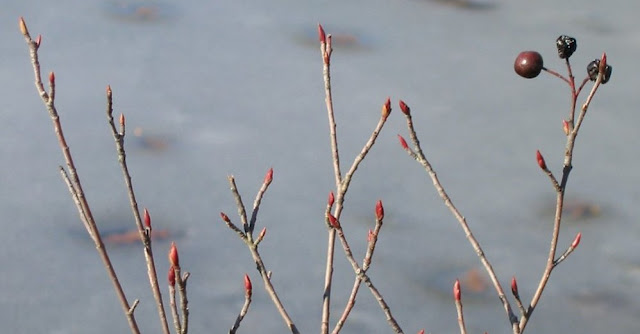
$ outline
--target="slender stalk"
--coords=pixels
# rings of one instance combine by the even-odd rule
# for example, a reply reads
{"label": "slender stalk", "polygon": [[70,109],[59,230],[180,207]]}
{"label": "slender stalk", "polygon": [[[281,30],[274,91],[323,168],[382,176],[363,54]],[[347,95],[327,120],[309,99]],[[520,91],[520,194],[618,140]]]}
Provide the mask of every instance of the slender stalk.
{"label": "slender stalk", "polygon": [[73,199],[77,206],[80,217],[94,242],[97,251],[101,259],[115,290],[124,313],[132,333],[136,334],[140,332],[133,312],[134,308],[129,305],[128,301],[116,274],[102,240],[88,203],[81,183],[69,148],[66,142],[55,103],[55,77],[52,71],[50,75],[50,92],[46,93],[42,80],[38,52],[39,44],[31,38],[24,19],[20,17],[19,26],[21,31],[29,48],[31,61],[35,77],[35,85],[37,90],[51,117],[58,142],[63,154],[67,167],[68,171],[63,172],[63,177],[69,188]]}
{"label": "slender stalk", "polygon": [[126,157],[126,152],[124,147],[125,131],[125,117],[121,114],[119,119],[120,127],[120,131],[117,130],[113,116],[113,106],[112,91],[109,85],[106,90],[107,100],[107,108],[106,110],[107,118],[115,143],[119,163],[121,167],[129,199],[135,222],[143,248],[143,252],[145,257],[145,262],[147,266],[147,273],[151,288],[156,304],[156,306],[162,329],[164,334],[170,334],[168,323],[158,282],[157,272],[153,255],[151,234],[147,233],[142,221],[133,187],[132,180],[128,167]]}

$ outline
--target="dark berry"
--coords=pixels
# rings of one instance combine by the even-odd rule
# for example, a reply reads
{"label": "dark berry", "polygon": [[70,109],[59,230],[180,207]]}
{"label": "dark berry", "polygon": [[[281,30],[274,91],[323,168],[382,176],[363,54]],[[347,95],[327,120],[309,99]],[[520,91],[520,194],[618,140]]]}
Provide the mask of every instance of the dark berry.
{"label": "dark berry", "polygon": [[556,45],[558,50],[558,54],[561,59],[569,58],[577,49],[577,42],[575,38],[564,35],[560,35],[556,41]]}
{"label": "dark berry", "polygon": [[517,57],[514,64],[514,69],[517,74],[525,78],[531,79],[537,77],[543,69],[543,59],[539,52],[533,51],[522,51]]}
{"label": "dark berry", "polygon": [[[587,71],[589,78],[592,82],[596,80],[599,73],[599,71],[600,59],[595,59],[595,60],[589,63],[587,67]],[[612,67],[609,65],[607,65],[604,72],[601,83],[604,84],[608,82],[610,78],[612,71]]]}

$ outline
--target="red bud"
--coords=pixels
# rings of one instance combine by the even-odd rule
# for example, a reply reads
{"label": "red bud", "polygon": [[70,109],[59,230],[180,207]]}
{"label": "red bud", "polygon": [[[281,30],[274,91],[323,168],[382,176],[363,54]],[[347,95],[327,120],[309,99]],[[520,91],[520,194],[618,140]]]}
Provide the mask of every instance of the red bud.
{"label": "red bud", "polygon": [[169,284],[171,287],[175,286],[175,269],[172,265],[169,269],[168,274],[168,280]]}
{"label": "red bud", "polygon": [[391,111],[391,106],[390,97],[388,97],[384,105],[383,104],[381,115],[382,113],[382,118],[385,119],[388,117]]}
{"label": "red bud", "polygon": [[600,62],[599,67],[599,73],[602,73],[603,75],[607,72],[605,72],[607,65],[607,58],[606,53],[603,52]]}
{"label": "red bud", "polygon": [[383,220],[384,216],[384,210],[381,199],[380,201],[379,199],[376,204],[375,210],[376,214],[376,219],[379,220]]}
{"label": "red bud", "polygon": [[266,234],[266,227],[263,227],[260,233],[259,232],[258,240],[262,240]]}
{"label": "red bud", "polygon": [[458,280],[457,278],[454,284],[453,292],[454,296],[454,300],[458,302],[461,300],[461,291],[459,278]]}
{"label": "red bud", "polygon": [[51,73],[50,71],[49,77],[49,81],[51,84],[55,84],[55,75],[53,71]]}
{"label": "red bud", "polygon": [[569,135],[570,131],[570,127],[568,121],[567,121],[563,119],[562,124],[563,122],[563,130],[565,134],[565,135]]}
{"label": "red bud", "polygon": [[40,35],[38,35],[35,42],[36,43],[36,47],[40,47],[42,40],[42,36]]}
{"label": "red bud", "polygon": [[335,200],[334,193],[332,191],[329,193],[328,200],[328,206],[331,207],[333,206]]}
{"label": "red bud", "polygon": [[119,122],[121,126],[124,126],[125,124],[125,118],[124,114],[121,113],[119,118]]}
{"label": "red bud", "polygon": [[326,43],[326,35],[324,30],[321,24],[318,24],[318,31],[319,41],[322,43]]}
{"label": "red bud", "polygon": [[424,331],[426,330],[422,329],[417,333],[419,334],[423,334],[426,332]]}
{"label": "red bud", "polygon": [[272,182],[273,178],[273,168],[270,168],[266,174],[263,182],[265,185],[269,185]]}
{"label": "red bud", "polygon": [[398,135],[398,138],[401,145],[404,150],[409,150],[408,144],[407,143],[405,139],[400,135]]}
{"label": "red bud", "polygon": [[26,26],[26,24],[23,17],[20,17],[19,20],[19,26],[20,30],[23,35],[27,35],[28,34],[28,30]]}
{"label": "red bud", "polygon": [[223,221],[227,222],[225,223],[229,223],[231,222],[229,218],[225,213],[221,212],[220,211],[220,215]]}
{"label": "red bud", "polygon": [[333,215],[329,213],[328,215],[328,219],[331,226],[335,228],[339,228],[340,226],[339,222],[338,221]]}
{"label": "red bud", "polygon": [[111,85],[107,85],[106,91],[108,99],[109,98],[111,98],[112,94],[112,90],[110,86]]}
{"label": "red bud", "polygon": [[249,276],[247,275],[249,274],[245,274],[244,277],[244,282],[245,294],[250,297],[252,294],[252,284]]}
{"label": "red bud", "polygon": [[169,253],[169,262],[171,265],[172,266],[178,268],[180,267],[179,262],[179,258],[177,248],[175,242],[172,242],[171,247]]}
{"label": "red bud", "polygon": [[408,116],[410,115],[410,110],[409,105],[408,107],[404,101],[400,100],[399,103],[400,108],[403,113]]}
{"label": "red bud", "polygon": [[151,218],[149,213],[147,209],[145,207],[144,212],[144,223],[145,227],[150,228],[151,228]]}
{"label": "red bud", "polygon": [[536,152],[536,157],[538,164],[540,168],[546,171],[547,169],[546,163],[542,155],[538,149]]}
{"label": "red bud", "polygon": [[573,241],[571,245],[572,248],[576,248],[579,244],[581,240],[581,233],[578,233]]}
{"label": "red bud", "polygon": [[518,289],[517,282],[515,276],[513,276],[511,282],[511,289],[512,293],[514,296],[518,296]]}

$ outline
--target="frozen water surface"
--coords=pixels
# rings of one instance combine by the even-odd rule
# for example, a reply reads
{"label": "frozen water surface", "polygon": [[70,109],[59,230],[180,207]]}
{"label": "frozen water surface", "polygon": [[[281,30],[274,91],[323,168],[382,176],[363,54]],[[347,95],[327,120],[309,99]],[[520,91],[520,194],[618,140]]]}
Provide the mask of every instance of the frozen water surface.
{"label": "frozen water surface", "polygon": [[[106,84],[113,87],[116,113],[125,112],[129,131],[128,156],[140,205],[150,209],[156,227],[174,232],[184,268],[192,273],[189,286],[192,332],[223,331],[230,327],[243,300],[242,275],[247,271],[258,285],[258,276],[245,246],[217,218],[221,210],[238,222],[225,176],[234,174],[246,202],[250,204],[268,167],[273,167],[276,175],[260,211],[258,227],[269,227],[261,249],[283,301],[300,330],[310,332],[319,327],[326,233],[322,216],[327,193],[333,189],[320,53],[314,34],[318,21],[336,36],[332,73],[343,166],[351,163],[375,125],[384,98],[404,99],[411,107],[424,146],[443,182],[484,246],[505,286],[516,274],[523,298],[530,299],[544,265],[552,221],[546,209],[554,201],[551,186],[535,164],[534,151],[540,148],[553,171],[560,172],[564,142],[560,124],[568,109],[569,91],[562,82],[544,74],[535,80],[520,79],[512,71],[513,58],[523,49],[537,49],[545,56],[545,65],[564,73],[564,65],[556,56],[554,39],[562,33],[578,38],[578,51],[571,59],[579,80],[588,62],[606,51],[614,68],[612,79],[594,100],[578,142],[567,196],[602,208],[595,217],[565,224],[559,247],[567,246],[578,231],[584,233],[580,248],[556,270],[529,327],[533,333],[639,332],[640,286],[638,247],[638,162],[637,64],[640,29],[636,20],[637,4],[617,0],[603,4],[595,1],[356,1],[331,3],[326,1],[66,1],[45,4],[35,1],[7,3],[0,14],[2,46],[1,152],[4,160],[0,193],[3,222],[0,287],[0,319],[7,333],[125,333],[128,329],[107,276],[81,225],[56,167],[63,163],[49,119],[34,90],[27,49],[17,29],[17,17],[24,16],[33,35],[42,34],[41,60],[44,72],[56,70],[58,108],[96,219],[107,233],[133,227],[112,141],[104,118]],[[436,195],[426,174],[398,147],[396,133],[407,133],[397,109],[352,183],[342,221],[357,257],[363,256],[367,229],[372,227],[374,202],[383,198],[387,215],[371,274],[407,334],[424,327],[430,333],[456,333],[455,309],[448,291],[457,276],[482,284],[486,277],[473,272],[479,263],[461,230]],[[136,313],[143,332],[160,332],[139,245],[109,245],[110,254],[130,299],[142,299]],[[508,324],[496,296],[473,293],[474,285],[462,293],[470,332],[509,333]],[[281,333],[286,329],[264,292],[256,287],[253,305],[241,328],[242,332]],[[374,299],[363,289],[345,333],[390,332]],[[341,310],[353,281],[352,271],[337,249],[333,316]],[[170,238],[155,242],[159,274],[163,281]]]}

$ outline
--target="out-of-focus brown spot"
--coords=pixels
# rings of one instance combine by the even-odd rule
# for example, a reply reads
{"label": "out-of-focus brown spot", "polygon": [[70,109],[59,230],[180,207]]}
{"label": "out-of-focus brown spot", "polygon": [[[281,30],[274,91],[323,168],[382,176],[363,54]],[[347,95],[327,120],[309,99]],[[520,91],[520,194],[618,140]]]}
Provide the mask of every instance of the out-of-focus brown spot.
{"label": "out-of-focus brown spot", "polygon": [[480,271],[476,268],[471,268],[465,272],[463,278],[462,276],[461,282],[463,290],[467,290],[473,293],[481,293],[486,291],[489,286],[489,284],[486,279]]}
{"label": "out-of-focus brown spot", "polygon": [[[131,244],[136,242],[140,242],[140,238],[138,230],[131,230],[121,233],[115,233],[107,235],[103,238],[104,242],[110,244],[121,244],[119,245],[127,244]],[[160,240],[167,239],[171,235],[168,229],[159,229],[157,230],[152,230],[151,235],[152,240]]]}

